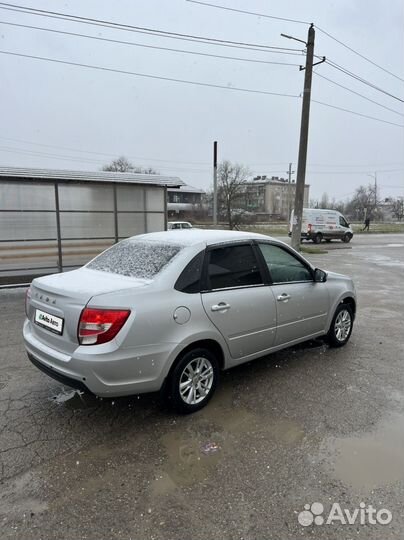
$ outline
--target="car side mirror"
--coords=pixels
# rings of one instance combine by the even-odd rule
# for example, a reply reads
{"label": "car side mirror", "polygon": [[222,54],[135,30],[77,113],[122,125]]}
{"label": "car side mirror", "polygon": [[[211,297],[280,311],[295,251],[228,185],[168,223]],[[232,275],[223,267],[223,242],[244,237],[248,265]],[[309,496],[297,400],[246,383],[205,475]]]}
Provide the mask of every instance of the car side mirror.
{"label": "car side mirror", "polygon": [[324,271],[318,268],[317,267],[314,271],[314,281],[317,282],[326,282],[327,280],[327,273]]}

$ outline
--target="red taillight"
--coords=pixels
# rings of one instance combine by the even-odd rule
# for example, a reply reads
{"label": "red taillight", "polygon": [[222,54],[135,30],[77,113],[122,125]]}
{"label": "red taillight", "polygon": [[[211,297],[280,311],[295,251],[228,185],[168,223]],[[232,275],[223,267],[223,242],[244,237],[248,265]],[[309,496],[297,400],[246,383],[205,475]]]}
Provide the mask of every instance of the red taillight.
{"label": "red taillight", "polygon": [[309,234],[311,232],[312,228],[312,224],[308,224],[307,227]]}
{"label": "red taillight", "polygon": [[85,308],[82,312],[79,323],[78,330],[78,339],[80,344],[85,345],[101,344],[112,340],[120,330],[130,315],[130,310],[121,310],[99,309]]}
{"label": "red taillight", "polygon": [[25,297],[25,312],[27,317],[29,317],[29,305],[32,294],[31,287],[30,287],[26,290]]}

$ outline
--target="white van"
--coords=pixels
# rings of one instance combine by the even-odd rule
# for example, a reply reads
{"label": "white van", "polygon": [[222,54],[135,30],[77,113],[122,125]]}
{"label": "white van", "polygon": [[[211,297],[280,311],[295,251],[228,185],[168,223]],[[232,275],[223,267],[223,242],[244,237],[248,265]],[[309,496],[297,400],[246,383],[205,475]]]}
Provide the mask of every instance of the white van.
{"label": "white van", "polygon": [[[345,218],[339,211],[326,209],[320,209],[304,208],[303,213],[301,237],[303,239],[311,240],[317,244],[324,240],[329,242],[333,239],[338,239],[346,243],[350,242],[353,236],[353,232],[349,224]],[[289,236],[291,236],[292,230],[292,225],[294,221],[294,211],[292,211],[289,226]]]}

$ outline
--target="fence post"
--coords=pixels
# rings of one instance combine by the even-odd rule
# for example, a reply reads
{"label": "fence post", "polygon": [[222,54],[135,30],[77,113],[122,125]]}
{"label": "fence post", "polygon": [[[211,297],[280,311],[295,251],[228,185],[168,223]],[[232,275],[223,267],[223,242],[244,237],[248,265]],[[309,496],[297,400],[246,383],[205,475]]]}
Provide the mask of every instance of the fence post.
{"label": "fence post", "polygon": [[56,181],[54,185],[55,191],[55,199],[56,221],[57,237],[58,259],[58,266],[59,272],[63,272],[63,265],[62,250],[61,235],[60,212],[59,197],[58,184]]}
{"label": "fence post", "polygon": [[115,243],[118,243],[119,239],[118,226],[118,219],[117,198],[117,185],[113,183],[113,193],[114,213],[114,221],[115,239]]}
{"label": "fence post", "polygon": [[167,186],[164,186],[164,230],[167,231],[168,225],[168,193]]}

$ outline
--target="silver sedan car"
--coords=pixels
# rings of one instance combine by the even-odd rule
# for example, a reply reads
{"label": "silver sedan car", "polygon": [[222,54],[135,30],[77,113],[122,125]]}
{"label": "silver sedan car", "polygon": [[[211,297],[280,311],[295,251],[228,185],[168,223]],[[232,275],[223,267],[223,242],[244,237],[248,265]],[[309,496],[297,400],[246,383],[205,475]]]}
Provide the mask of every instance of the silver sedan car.
{"label": "silver sedan car", "polygon": [[220,371],[316,337],[326,336],[332,346],[344,346],[350,338],[356,309],[355,287],[349,277],[315,268],[298,253],[285,244],[267,236],[242,232],[195,230],[188,233],[173,231],[146,234],[127,239],[106,250],[83,267],[76,270],[34,279],[26,295],[26,318],[23,330],[25,346],[31,362],[51,377],[67,385],[104,397],[120,396],[160,391],[177,411],[188,413],[202,408],[211,398],[218,383]]}

